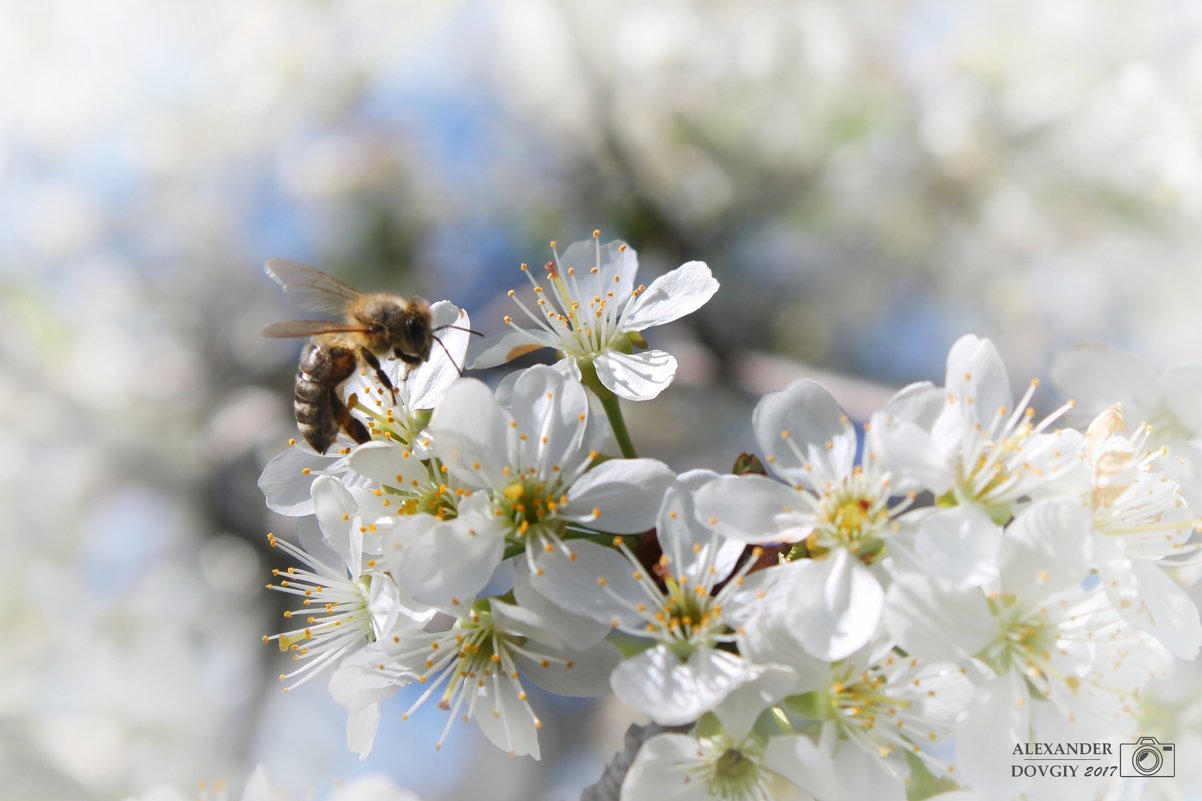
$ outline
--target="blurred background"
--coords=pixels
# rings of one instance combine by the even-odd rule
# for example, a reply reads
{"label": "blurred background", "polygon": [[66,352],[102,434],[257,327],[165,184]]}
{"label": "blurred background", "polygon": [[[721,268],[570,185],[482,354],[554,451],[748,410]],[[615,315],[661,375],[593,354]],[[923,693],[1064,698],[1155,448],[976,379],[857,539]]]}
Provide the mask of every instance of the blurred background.
{"label": "blurred background", "polygon": [[299,316],[260,269],[266,257],[285,256],[319,265],[358,286],[449,299],[471,311],[475,328],[494,333],[511,306],[503,290],[523,287],[518,262],[543,263],[549,239],[623,238],[638,250],[644,282],[690,258],[708,261],[723,288],[701,312],[650,335],[682,362],[678,382],[658,400],[626,411],[641,452],[686,467],[725,469],[750,440],[750,412],[758,397],[800,375],[822,375],[854,416],[861,417],[892,389],[915,379],[941,379],[947,346],[966,331],[995,338],[1017,384],[1045,374],[1053,353],[1084,339],[1131,348],[1158,366],[1201,356],[1202,4],[1164,0],[794,0],[426,2],[255,0],[0,3],[0,779],[6,800],[119,799],[165,783],[186,791],[221,778],[238,787],[257,762],[298,797],[320,798],[340,781],[382,771],[427,800],[573,798],[597,777],[631,718],[615,705],[534,699],[545,719],[542,763],[505,758],[466,725],[435,755],[438,710],[401,724],[402,697],[387,705],[374,753],[362,764],[344,749],[344,715],[319,680],[284,698],[277,690],[282,657],[259,642],[278,625],[264,533],[291,535],[295,522],[268,514],[255,483],[261,468],[295,432],[289,400],[299,343],[259,339],[264,323]]}

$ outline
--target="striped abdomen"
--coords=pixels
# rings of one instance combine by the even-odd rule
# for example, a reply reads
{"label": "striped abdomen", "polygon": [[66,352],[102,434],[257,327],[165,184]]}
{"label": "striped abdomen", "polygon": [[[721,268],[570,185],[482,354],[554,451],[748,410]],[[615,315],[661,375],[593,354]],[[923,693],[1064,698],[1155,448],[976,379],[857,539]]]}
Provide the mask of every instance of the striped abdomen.
{"label": "striped abdomen", "polygon": [[353,419],[338,394],[337,387],[354,373],[356,366],[355,352],[337,342],[321,337],[313,337],[306,344],[301,355],[294,387],[294,411],[298,427],[305,440],[319,453],[325,453],[336,437],[340,426],[346,427],[353,438],[362,442],[367,438],[366,429],[362,430],[363,440],[359,435],[362,425]]}

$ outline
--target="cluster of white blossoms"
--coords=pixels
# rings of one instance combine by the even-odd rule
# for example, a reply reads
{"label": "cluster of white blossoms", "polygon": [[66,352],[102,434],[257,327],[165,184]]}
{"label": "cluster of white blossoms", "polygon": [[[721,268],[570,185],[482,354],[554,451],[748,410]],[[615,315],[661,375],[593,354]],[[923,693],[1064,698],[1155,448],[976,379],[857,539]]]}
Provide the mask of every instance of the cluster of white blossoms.
{"label": "cluster of white blossoms", "polygon": [[[275,571],[271,588],[295,597],[285,630],[268,637],[294,660],[280,678],[290,688],[321,674],[348,715],[347,745],[362,756],[371,750],[383,700],[412,684],[401,717],[430,702],[448,712],[439,747],[458,723],[475,726],[506,753],[538,757],[540,720],[529,687],[571,696],[613,695],[664,729],[644,743],[622,783],[622,800],[811,798],[828,800],[1039,796],[1039,788],[1009,771],[1014,746],[1039,739],[1126,740],[1139,733],[1144,689],[1177,659],[1193,659],[1202,644],[1202,623],[1187,590],[1198,521],[1187,499],[1201,496],[1202,364],[1158,377],[1115,351],[1077,351],[1058,361],[1053,374],[1096,412],[1085,419],[1072,401],[1042,417],[1034,411],[1035,381],[1018,400],[994,344],[969,334],[951,347],[944,384],[913,383],[858,429],[822,385],[803,379],[761,399],[752,416],[758,455],[742,454],[732,475],[696,469],[679,475],[660,460],[640,458],[622,420],[620,402],[651,400],[673,381],[675,360],[647,344],[640,332],[698,310],[719,288],[705,263],[690,262],[646,285],[636,284],[636,253],[622,243],[601,244],[596,233],[529,274],[534,302],[515,299],[526,322],[483,346],[472,366],[495,366],[536,348],[555,348],[559,362],[510,373],[495,390],[455,369],[467,356],[467,334],[456,331],[391,394],[374,385],[371,371],[355,379],[358,414],[373,437],[323,456],[297,444],[269,463],[260,482],[271,508],[300,518],[297,544],[269,536],[290,564]],[[441,312],[466,327],[462,313],[446,304]]]}

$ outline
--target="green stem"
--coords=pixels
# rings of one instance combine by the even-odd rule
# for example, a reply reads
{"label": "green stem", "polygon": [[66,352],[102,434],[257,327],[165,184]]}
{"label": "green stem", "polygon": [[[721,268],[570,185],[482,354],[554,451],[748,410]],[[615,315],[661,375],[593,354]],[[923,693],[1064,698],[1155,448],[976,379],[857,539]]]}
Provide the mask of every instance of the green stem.
{"label": "green stem", "polygon": [[620,399],[613,393],[607,391],[603,393],[597,393],[608,418],[622,453],[625,458],[639,458],[626,426],[620,407]]}
{"label": "green stem", "polygon": [[638,458],[636,450],[625,423],[620,406],[620,399],[600,381],[594,366],[591,361],[578,364],[581,374],[581,383],[599,399],[608,418],[622,453],[625,458]]}

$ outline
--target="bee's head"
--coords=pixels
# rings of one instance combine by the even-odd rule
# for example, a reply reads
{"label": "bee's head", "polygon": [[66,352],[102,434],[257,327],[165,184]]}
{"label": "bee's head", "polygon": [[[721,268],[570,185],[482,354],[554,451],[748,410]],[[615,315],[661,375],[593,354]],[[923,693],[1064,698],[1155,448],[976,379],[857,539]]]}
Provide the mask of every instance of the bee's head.
{"label": "bee's head", "polygon": [[411,365],[423,363],[429,359],[433,342],[433,328],[428,302],[419,298],[411,298],[390,327],[390,344],[394,356]]}
{"label": "bee's head", "polygon": [[410,365],[416,365],[428,360],[433,342],[432,322],[428,302],[419,298],[406,298],[382,293],[366,297],[364,302],[353,315],[367,326],[367,348],[377,356],[398,358]]}

